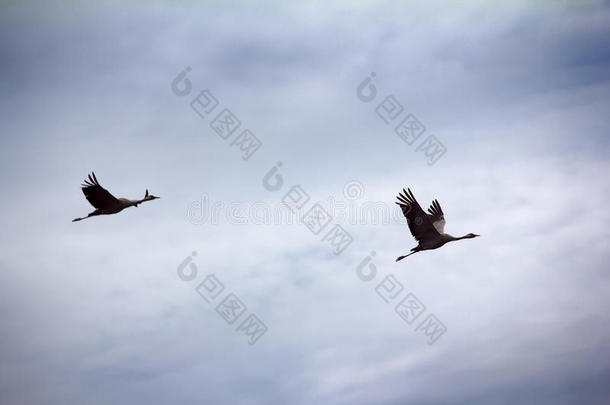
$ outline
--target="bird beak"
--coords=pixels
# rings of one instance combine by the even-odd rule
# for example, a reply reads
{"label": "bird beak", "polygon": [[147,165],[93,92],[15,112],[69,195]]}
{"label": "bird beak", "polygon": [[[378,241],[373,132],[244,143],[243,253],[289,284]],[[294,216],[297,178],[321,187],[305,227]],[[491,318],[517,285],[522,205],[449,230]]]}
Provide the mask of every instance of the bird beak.
{"label": "bird beak", "polygon": [[474,237],[478,237],[481,235],[475,234],[474,233]]}

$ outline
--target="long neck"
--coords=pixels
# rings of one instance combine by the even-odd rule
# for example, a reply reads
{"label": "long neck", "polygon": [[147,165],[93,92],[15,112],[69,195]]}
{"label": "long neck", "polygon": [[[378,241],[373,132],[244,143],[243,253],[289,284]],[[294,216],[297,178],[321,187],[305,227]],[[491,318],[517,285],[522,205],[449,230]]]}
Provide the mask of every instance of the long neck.
{"label": "long neck", "polygon": [[152,200],[153,199],[147,196],[140,200],[136,200],[135,202],[139,204],[140,203]]}
{"label": "long neck", "polygon": [[447,234],[447,240],[448,242],[453,241],[455,241],[469,238],[468,235],[460,236],[462,237],[457,237]]}
{"label": "long neck", "polygon": [[123,202],[126,207],[135,206],[145,201],[148,201],[149,199],[145,197],[144,199],[138,200],[134,200],[122,199]]}

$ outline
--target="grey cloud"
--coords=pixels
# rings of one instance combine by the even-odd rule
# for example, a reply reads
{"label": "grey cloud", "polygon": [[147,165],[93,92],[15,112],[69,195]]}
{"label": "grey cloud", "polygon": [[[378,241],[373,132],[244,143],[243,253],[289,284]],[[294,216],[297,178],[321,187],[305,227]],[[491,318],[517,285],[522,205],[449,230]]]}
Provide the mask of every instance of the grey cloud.
{"label": "grey cloud", "polygon": [[[493,6],[478,4],[373,2],[324,4],[227,5],[214,2],[142,5],[14,2],[3,5],[1,34],[0,175],[3,186],[0,241],[1,397],[12,403],[160,403],[177,402],[244,403],[482,403],[601,403],[608,394],[608,274],[608,159],[607,2],[577,4],[501,2]],[[278,203],[291,185],[301,184],[316,202],[342,198],[345,182],[356,179],[365,186],[362,200],[392,203],[397,190],[410,185],[422,205],[437,197],[446,212],[449,233],[479,232],[483,237],[415,255],[397,265],[393,260],[415,244],[403,224],[346,226],[355,241],[339,258],[301,224],[260,226],[193,225],[186,219],[188,204],[206,194],[215,200]],[[195,249],[200,278],[212,272],[270,327],[266,335],[253,347],[194,292],[195,284],[178,279],[175,267]],[[260,152],[247,162],[188,107],[193,96],[179,98],[170,91],[171,80],[188,65],[194,91],[207,88],[264,142]],[[433,166],[398,137],[373,111],[380,100],[392,93],[446,145],[449,152]],[[377,283],[390,272],[449,328],[433,347],[374,293]],[[118,215],[71,224],[70,219],[90,209],[77,186],[90,169],[115,195],[134,198],[148,188],[162,199]],[[356,85],[374,70],[380,98],[367,105],[356,98]],[[281,159],[285,188],[275,193],[262,188],[262,176]],[[374,249],[379,276],[368,284],[358,279],[354,269]]]}

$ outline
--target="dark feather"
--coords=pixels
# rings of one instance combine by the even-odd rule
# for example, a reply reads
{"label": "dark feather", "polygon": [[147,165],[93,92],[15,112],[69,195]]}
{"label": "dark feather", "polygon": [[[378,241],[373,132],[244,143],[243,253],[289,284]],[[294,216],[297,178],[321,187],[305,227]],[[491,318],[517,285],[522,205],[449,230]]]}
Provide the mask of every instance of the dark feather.
{"label": "dark feather", "polygon": [[429,217],[423,210],[415,198],[410,189],[405,190],[403,187],[403,191],[397,197],[398,201],[397,203],[401,208],[406,219],[410,230],[415,239],[419,241],[436,238],[439,236],[439,233],[432,223]]}
{"label": "dark feather", "polygon": [[84,179],[84,184],[81,184],[82,190],[86,198],[92,206],[98,209],[109,209],[121,204],[112,194],[111,194],[99,184],[93,172],[88,176],[88,180]]}
{"label": "dark feather", "polygon": [[444,232],[444,227],[445,223],[444,214],[438,201],[435,198],[431,204],[428,210],[429,213],[428,216],[430,220],[439,232]]}

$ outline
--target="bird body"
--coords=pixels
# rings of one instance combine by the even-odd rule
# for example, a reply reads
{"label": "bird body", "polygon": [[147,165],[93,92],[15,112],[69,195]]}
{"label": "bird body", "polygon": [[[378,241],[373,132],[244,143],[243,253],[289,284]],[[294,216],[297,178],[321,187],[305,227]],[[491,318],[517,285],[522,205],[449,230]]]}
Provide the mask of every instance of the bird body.
{"label": "bird body", "polygon": [[431,250],[439,248],[450,242],[458,240],[478,237],[479,235],[470,233],[460,237],[455,237],[444,232],[445,221],[444,214],[437,200],[433,201],[428,210],[429,214],[425,213],[415,198],[410,189],[404,190],[397,196],[398,202],[396,202],[401,208],[406,219],[411,233],[418,242],[417,246],[411,249],[411,253],[403,256],[399,256],[395,261],[399,261],[410,255],[423,250]]}
{"label": "bird body", "polygon": [[147,189],[143,199],[139,200],[131,200],[123,198],[116,198],[100,185],[94,173],[92,172],[81,186],[83,193],[90,204],[96,208],[96,210],[90,213],[85,217],[79,218],[75,218],[72,222],[80,221],[89,217],[100,215],[106,215],[115,214],[129,207],[133,206],[137,207],[142,202],[158,199],[160,197],[150,195]]}
{"label": "bird body", "polygon": [[[446,243],[462,239],[471,238],[467,235],[460,237],[455,237],[449,234],[444,233],[440,233],[438,238],[434,240],[425,240],[419,243],[420,250],[430,250],[439,248],[445,245]],[[478,236],[480,235],[475,235]]]}

